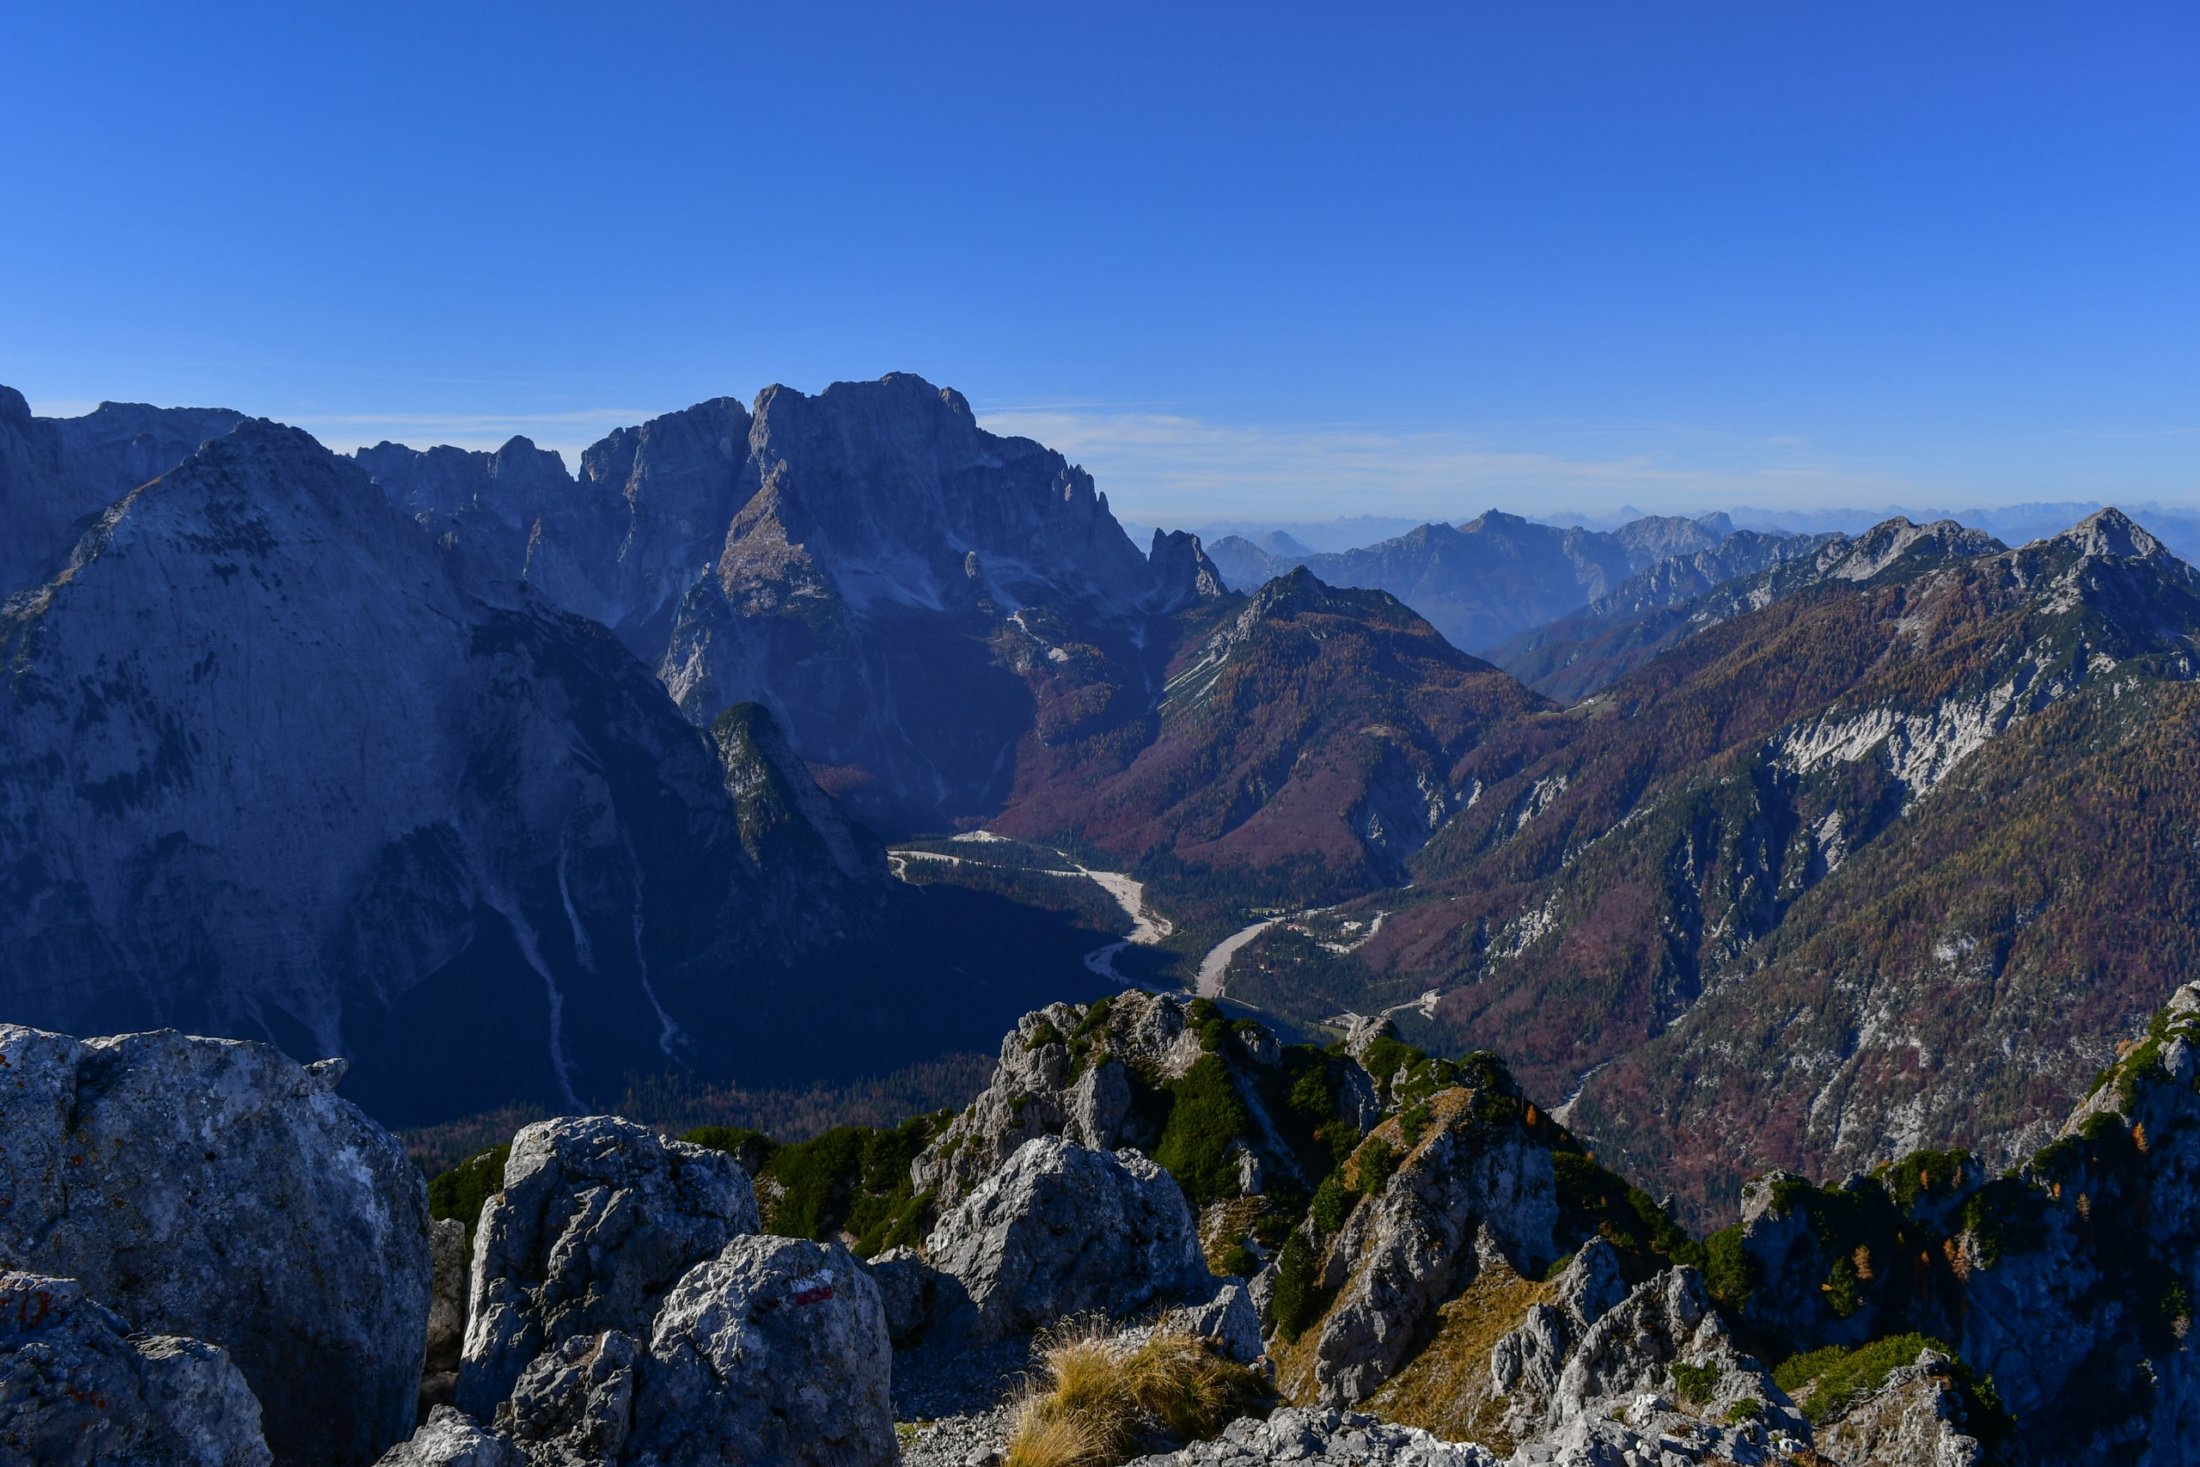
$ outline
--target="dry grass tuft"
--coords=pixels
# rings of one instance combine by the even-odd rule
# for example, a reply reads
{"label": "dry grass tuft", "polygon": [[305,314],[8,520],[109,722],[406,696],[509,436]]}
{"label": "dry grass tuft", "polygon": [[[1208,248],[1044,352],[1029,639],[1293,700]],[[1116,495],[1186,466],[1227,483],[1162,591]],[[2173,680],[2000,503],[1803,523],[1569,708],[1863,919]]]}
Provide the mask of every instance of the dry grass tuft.
{"label": "dry grass tuft", "polygon": [[1224,1359],[1203,1340],[1185,1333],[1158,1330],[1136,1346],[1126,1346],[1110,1335],[1104,1321],[1076,1323],[1057,1332],[1044,1349],[1044,1379],[1018,1404],[1003,1467],[1114,1467],[1134,1456],[1208,1438],[1267,1398],[1267,1384],[1256,1372]]}

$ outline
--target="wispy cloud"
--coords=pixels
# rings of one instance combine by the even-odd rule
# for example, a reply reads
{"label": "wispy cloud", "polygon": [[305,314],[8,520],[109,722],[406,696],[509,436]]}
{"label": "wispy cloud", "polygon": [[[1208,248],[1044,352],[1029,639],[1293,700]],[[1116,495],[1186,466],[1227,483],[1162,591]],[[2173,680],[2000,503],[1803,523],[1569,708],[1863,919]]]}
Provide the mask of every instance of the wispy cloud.
{"label": "wispy cloud", "polygon": [[1129,520],[1173,525],[1225,518],[1322,519],[1359,512],[1457,520],[1491,507],[1535,513],[1571,510],[1602,514],[1628,503],[1644,509],[1699,510],[1741,503],[1875,506],[1937,492],[1913,481],[1819,461],[1803,440],[1657,425],[1539,425],[1518,429],[1523,438],[1578,442],[1581,453],[1503,443],[1494,432],[1400,431],[1341,425],[1272,426],[1219,424],[1190,416],[1145,410],[1035,406],[994,410],[981,416],[990,430],[1035,438],[1086,465],[1120,514]]}

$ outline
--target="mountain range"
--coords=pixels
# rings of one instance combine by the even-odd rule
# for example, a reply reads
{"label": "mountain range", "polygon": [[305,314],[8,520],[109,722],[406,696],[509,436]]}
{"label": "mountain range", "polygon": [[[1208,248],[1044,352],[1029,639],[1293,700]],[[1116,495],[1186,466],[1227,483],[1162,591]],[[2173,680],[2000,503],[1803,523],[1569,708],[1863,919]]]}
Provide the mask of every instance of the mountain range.
{"label": "mountain range", "polygon": [[[0,735],[0,997],[9,1018],[80,1031],[173,1024],[361,1060],[354,1090],[383,1115],[434,1120],[516,1099],[568,1108],[665,1069],[709,1080],[878,1072],[986,1034],[1035,1001],[1086,996],[1116,970],[1079,956],[1124,934],[1089,904],[1024,900],[1068,870],[1130,883],[1154,969],[1306,1031],[1389,1012],[1432,1049],[1492,1048],[1612,1158],[1679,1182],[1676,1203],[1698,1222],[1729,1214],[1748,1175],[1776,1165],[1827,1175],[1931,1144],[2020,1155],[2191,967],[2191,686],[2200,614],[2195,572],[2117,511],[2015,549],[1964,525],[1893,520],[1861,534],[1760,534],[1717,516],[1569,530],[1494,512],[1345,553],[1157,532],[1141,551],[1083,470],[1035,442],[986,433],[959,394],[904,376],[708,402],[612,434],[567,465],[521,438],[492,453],[383,444],[344,457],[295,431],[226,411],[116,406],[53,421],[0,394],[0,506],[22,527],[2,556],[7,695]],[[884,842],[980,830],[1057,852],[1024,881],[895,881]]]}
{"label": "mountain range", "polygon": [[1312,554],[1287,536],[1258,543],[1233,536],[1216,541],[1209,552],[1228,586],[1245,591],[1300,565],[1331,585],[1388,591],[1428,620],[1454,647],[1487,654],[1513,638],[1607,598],[1664,605],[1684,591],[1641,576],[1675,560],[1701,559],[1694,577],[1709,577],[1697,589],[1763,568],[1793,550],[1788,536],[1736,532],[1727,517],[1642,517],[1611,531],[1559,527],[1492,510],[1462,525],[1426,524],[1379,543],[1340,552]]}

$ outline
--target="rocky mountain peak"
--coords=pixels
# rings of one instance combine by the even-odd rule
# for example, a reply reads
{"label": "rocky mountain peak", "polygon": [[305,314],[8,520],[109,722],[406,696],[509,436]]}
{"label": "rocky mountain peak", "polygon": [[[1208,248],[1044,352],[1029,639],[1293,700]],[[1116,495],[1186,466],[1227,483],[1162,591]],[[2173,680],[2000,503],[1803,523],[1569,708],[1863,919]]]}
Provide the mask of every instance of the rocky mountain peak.
{"label": "rocky mountain peak", "polygon": [[1159,609],[1177,609],[1200,601],[1218,598],[1228,594],[1221,574],[1207,555],[1198,536],[1184,531],[1166,532],[1156,528],[1147,558],[1156,582]]}
{"label": "rocky mountain peak", "polygon": [[27,400],[21,392],[0,383],[0,419],[19,422],[26,421],[32,416]]}
{"label": "rocky mountain peak", "polygon": [[2170,554],[2162,542],[2112,505],[2099,511],[2052,539],[2076,549],[2084,558],[2154,559]]}

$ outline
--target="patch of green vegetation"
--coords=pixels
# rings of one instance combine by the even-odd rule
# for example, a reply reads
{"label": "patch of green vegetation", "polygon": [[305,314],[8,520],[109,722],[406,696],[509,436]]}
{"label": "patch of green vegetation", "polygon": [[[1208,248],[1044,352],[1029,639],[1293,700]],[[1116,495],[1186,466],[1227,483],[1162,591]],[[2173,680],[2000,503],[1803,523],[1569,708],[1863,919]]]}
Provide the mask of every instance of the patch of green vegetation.
{"label": "patch of green vegetation", "polygon": [[1317,1229],[1325,1236],[1334,1235],[1344,1224],[1352,1209],[1353,1197],[1336,1175],[1324,1179],[1313,1195],[1308,1214]]}
{"label": "patch of green vegetation", "polygon": [[1560,1244],[1578,1246],[1593,1237],[1601,1237],[1619,1253],[1623,1273],[1633,1283],[1668,1265],[1686,1262],[1702,1267],[1701,1249],[1690,1240],[1684,1230],[1645,1192],[1578,1151],[1558,1150],[1551,1153],[1560,1215],[1556,1233]]}
{"label": "patch of green vegetation", "polygon": [[1048,1045],[1066,1045],[1067,1041],[1061,1033],[1051,1021],[1042,1018],[1025,1041],[1025,1049],[1027,1053],[1034,1052]]}
{"label": "patch of green vegetation", "polygon": [[1349,1158],[1361,1138],[1355,1126],[1340,1115],[1342,1096],[1341,1073],[1351,1062],[1308,1045],[1292,1045],[1284,1048],[1279,1065],[1257,1072],[1267,1106],[1290,1144],[1304,1174],[1317,1182]]}
{"label": "patch of green vegetation", "polygon": [[1905,1333],[1876,1340],[1854,1349],[1832,1346],[1790,1358],[1774,1371],[1774,1382],[1791,1397],[1802,1396],[1802,1412],[1813,1425],[1832,1419],[1858,1399],[1880,1389],[1893,1371],[1912,1364],[1925,1349],[1936,1350],[1951,1359],[1954,1378],[1978,1412],[1978,1419],[1970,1423],[1974,1435],[1988,1435],[1996,1421],[2006,1421],[1991,1382],[1975,1374],[1946,1343],[1919,1333]]}
{"label": "patch of green vegetation", "polygon": [[1430,1116],[1429,1105],[1424,1101],[1408,1107],[1399,1115],[1399,1124],[1402,1137],[1409,1148],[1418,1145]]}
{"label": "patch of green vegetation", "polygon": [[1670,1367],[1675,1386],[1675,1394],[1682,1403],[1696,1405],[1706,1403],[1717,1386],[1719,1373],[1716,1367],[1708,1365],[1694,1365],[1676,1360]]}
{"label": "patch of green vegetation", "polygon": [[1286,1242],[1278,1258],[1276,1283],[1271,1300],[1272,1313],[1279,1336],[1287,1343],[1295,1343],[1305,1329],[1321,1316],[1324,1306],[1316,1273],[1318,1262],[1313,1249],[1302,1233],[1294,1232]]}
{"label": "patch of green vegetation", "polygon": [[1844,1256],[1834,1259],[1822,1288],[1822,1292],[1829,1306],[1837,1317],[1845,1319],[1853,1315],[1863,1304],[1863,1282],[1851,1257]]}
{"label": "patch of green vegetation", "polygon": [[437,1219],[456,1219],[465,1223],[467,1253],[470,1258],[480,1213],[488,1198],[502,1190],[502,1176],[511,1148],[509,1141],[467,1158],[428,1182],[430,1216]]}
{"label": "patch of green vegetation", "polygon": [[1251,1251],[1241,1243],[1235,1243],[1225,1249],[1220,1259],[1220,1270],[1223,1275],[1249,1279],[1259,1271],[1259,1261]]}
{"label": "patch of green vegetation", "polygon": [[1401,1160],[1399,1153],[1386,1141],[1378,1136],[1369,1140],[1358,1152],[1355,1177],[1357,1189],[1362,1195],[1371,1196],[1379,1193],[1396,1171]]}
{"label": "patch of green vegetation", "polygon": [[1409,1070],[1414,1064],[1427,1058],[1423,1052],[1386,1033],[1371,1040],[1361,1052],[1360,1063],[1384,1093],[1388,1093],[1392,1082],[1402,1070]]}
{"label": "patch of green vegetation", "polygon": [[1735,1402],[1726,1413],[1725,1420],[1728,1425],[1741,1425],[1758,1420],[1763,1416],[1765,1407],[1762,1402],[1752,1397],[1745,1397]]}
{"label": "patch of green vegetation", "polygon": [[1960,1188],[1975,1164],[1970,1153],[1962,1148],[1944,1151],[1917,1151],[1880,1170],[1879,1175],[1897,1207],[1905,1214],[1914,1214],[1922,1201],[1948,1199],[1951,1193]]}
{"label": "patch of green vegetation", "polygon": [[1701,1270],[1711,1294],[1721,1304],[1737,1312],[1744,1311],[1762,1281],[1758,1264],[1745,1250],[1741,1225],[1735,1225],[1715,1233],[1704,1242]]}
{"label": "patch of green vegetation", "polygon": [[[924,1115],[887,1130],[853,1126],[835,1127],[807,1141],[772,1147],[764,1153],[758,1175],[765,1231],[778,1235],[824,1241],[846,1234],[852,1251],[864,1258],[891,1247],[915,1244],[930,1221],[932,1193],[915,1191],[909,1166],[937,1132],[938,1118]],[[681,1138],[740,1156],[761,1138],[737,1128],[709,1127]]]}
{"label": "patch of green vegetation", "polygon": [[1168,1118],[1153,1154],[1154,1161],[1172,1174],[1196,1207],[1238,1194],[1238,1169],[1232,1148],[1251,1131],[1251,1117],[1239,1097],[1225,1060],[1219,1054],[1207,1053],[1167,1087],[1172,1097]]}

